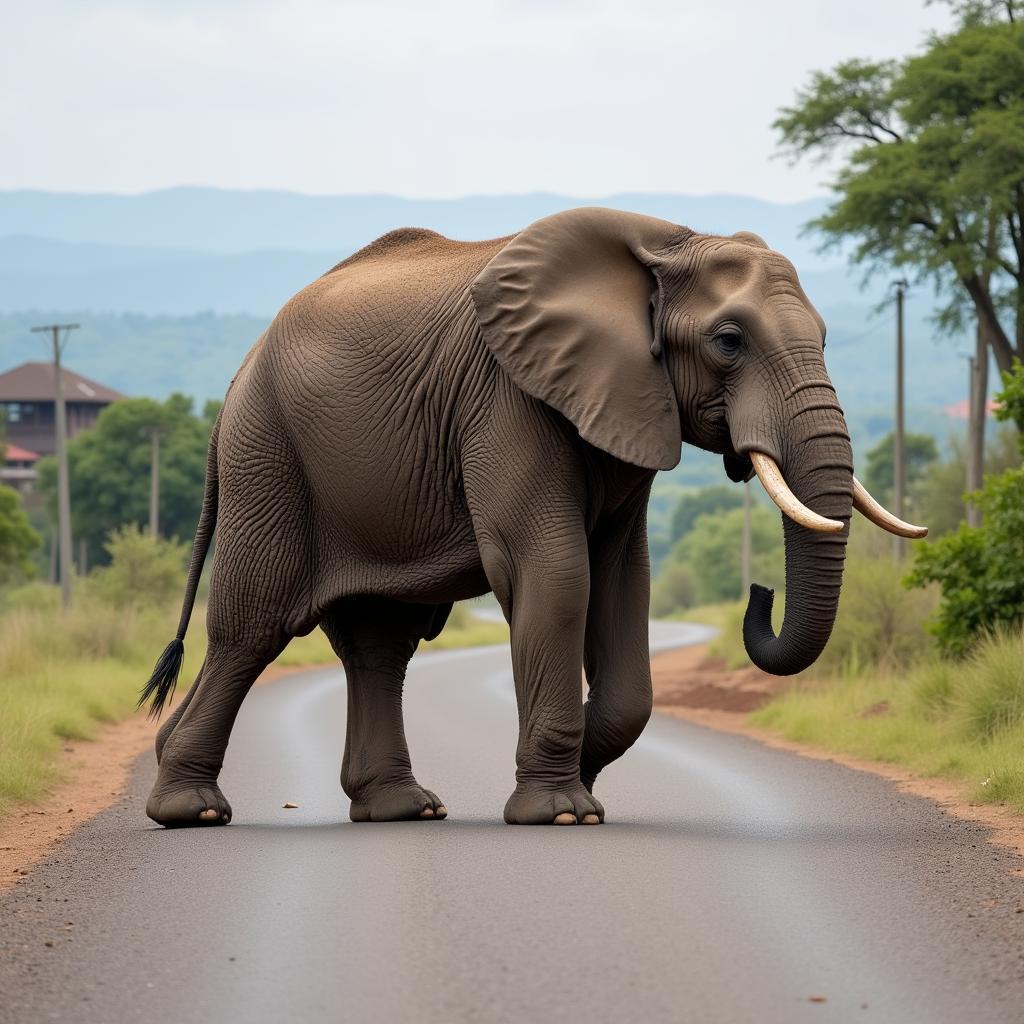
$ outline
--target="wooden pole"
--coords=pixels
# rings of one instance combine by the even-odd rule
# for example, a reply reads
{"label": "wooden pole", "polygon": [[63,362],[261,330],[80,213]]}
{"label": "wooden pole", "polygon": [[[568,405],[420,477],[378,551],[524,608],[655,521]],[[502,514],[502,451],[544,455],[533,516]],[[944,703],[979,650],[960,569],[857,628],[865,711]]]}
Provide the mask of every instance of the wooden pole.
{"label": "wooden pole", "polygon": [[158,430],[154,429],[152,433],[150,490],[149,507],[149,532],[151,537],[157,538],[159,529],[159,468],[160,446],[160,435]]}
{"label": "wooden pole", "polygon": [[[894,472],[894,512],[899,519],[905,519],[905,487],[906,483],[905,460],[905,417],[904,394],[904,301],[907,284],[906,280],[896,281],[896,309],[897,313],[896,336],[896,367],[895,380],[896,388],[893,468]],[[905,540],[897,535],[894,539],[894,557],[898,560],[902,560],[905,553]]]}
{"label": "wooden pole", "polygon": [[[61,365],[62,348],[71,330],[78,328],[79,324],[53,324],[30,328],[32,332],[50,332],[52,340],[55,410],[55,445],[57,461],[58,534],[59,544],[59,574],[62,608],[69,609],[71,602],[71,582],[74,569],[72,547],[69,479],[66,444],[67,440],[66,413]],[[64,333],[63,343],[60,336],[62,329]]]}

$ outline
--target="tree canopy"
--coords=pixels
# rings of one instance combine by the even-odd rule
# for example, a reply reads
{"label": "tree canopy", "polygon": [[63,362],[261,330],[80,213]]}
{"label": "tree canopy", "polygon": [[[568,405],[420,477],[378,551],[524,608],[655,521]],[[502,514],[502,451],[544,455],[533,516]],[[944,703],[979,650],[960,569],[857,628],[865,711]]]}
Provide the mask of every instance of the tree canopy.
{"label": "tree canopy", "polygon": [[[895,443],[894,434],[891,432],[884,437],[868,452],[864,482],[868,490],[884,503],[890,503],[894,485],[894,453]],[[939,452],[935,439],[928,434],[907,433],[904,438],[905,475],[908,488],[913,488],[923,477],[929,466],[938,460]]]}
{"label": "tree canopy", "polygon": [[[218,403],[207,403],[202,416],[195,416],[191,399],[176,393],[163,402],[143,398],[122,400],[107,407],[100,415],[95,427],[76,436],[68,445],[73,535],[87,540],[91,561],[104,562],[110,558],[104,546],[110,533],[130,522],[143,527],[148,521],[150,478],[151,440],[153,430],[160,431],[160,531],[163,536],[191,540],[201,505],[209,434],[218,409]],[[52,511],[55,507],[56,467],[53,458],[40,462],[40,488],[47,496]]]}
{"label": "tree canopy", "polygon": [[1018,20],[1019,3],[974,2],[951,4],[961,23],[954,33],[932,37],[922,53],[902,61],[845,60],[829,71],[816,71],[790,107],[783,108],[775,124],[784,150],[795,159],[805,155],[825,159],[844,149],[847,156],[831,183],[837,199],[813,224],[830,243],[854,242],[853,258],[873,268],[904,267],[951,290],[952,299],[940,318],[947,327],[960,326],[970,311],[976,317],[1001,370],[1009,370],[1015,357],[1024,356],[1024,24]]}

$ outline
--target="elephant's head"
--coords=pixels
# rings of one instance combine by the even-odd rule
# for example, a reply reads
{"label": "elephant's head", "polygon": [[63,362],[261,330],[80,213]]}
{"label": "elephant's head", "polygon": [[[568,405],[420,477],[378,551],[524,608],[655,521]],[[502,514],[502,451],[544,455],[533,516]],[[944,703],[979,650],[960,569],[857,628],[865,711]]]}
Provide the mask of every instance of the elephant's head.
{"label": "elephant's head", "polygon": [[777,638],[771,626],[772,591],[753,586],[744,624],[744,643],[754,664],[777,675],[799,672],[816,660],[831,633],[839,598],[849,520],[854,505],[884,528],[913,537],[923,533],[883,511],[856,482],[847,425],[824,365],[824,323],[803,291],[793,266],[755,235],[709,236],[647,216],[587,207],[544,218],[512,238],[472,283],[472,294],[486,343],[515,384],[568,417],[587,442],[625,461],[649,469],[670,469],[678,463],[683,440],[724,456],[726,472],[735,481],[757,474],[783,512],[786,550],[786,615]]}

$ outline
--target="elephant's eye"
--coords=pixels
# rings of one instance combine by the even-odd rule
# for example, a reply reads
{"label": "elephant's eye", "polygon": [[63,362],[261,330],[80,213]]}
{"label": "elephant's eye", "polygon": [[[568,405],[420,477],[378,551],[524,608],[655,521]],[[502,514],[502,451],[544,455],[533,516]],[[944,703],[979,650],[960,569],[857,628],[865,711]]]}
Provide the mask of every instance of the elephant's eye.
{"label": "elephant's eye", "polygon": [[722,331],[715,335],[713,341],[716,348],[722,355],[728,358],[734,358],[739,354],[742,347],[742,335],[737,331]]}

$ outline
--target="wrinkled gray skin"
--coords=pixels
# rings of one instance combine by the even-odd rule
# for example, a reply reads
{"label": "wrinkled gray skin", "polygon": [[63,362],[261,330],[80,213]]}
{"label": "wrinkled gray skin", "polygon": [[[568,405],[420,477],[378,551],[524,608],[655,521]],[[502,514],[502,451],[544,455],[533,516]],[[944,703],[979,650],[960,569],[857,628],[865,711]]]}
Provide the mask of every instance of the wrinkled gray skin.
{"label": "wrinkled gray skin", "polygon": [[[653,706],[647,637],[649,578],[645,516],[654,472],[677,464],[682,441],[722,454],[733,480],[749,476],[751,449],[773,456],[797,497],[816,512],[848,522],[851,513],[852,457],[845,423],[823,363],[824,328],[790,264],[753,235],[707,236],[650,217],[583,208],[544,219],[508,239],[462,244],[423,230],[394,231],[342,263],[291,299],[255,346],[231,384],[211,445],[206,493],[179,637],[183,636],[213,524],[218,537],[208,608],[209,651],[197,681],[157,736],[159,773],[146,811],[167,826],[227,823],[232,812],[216,783],[233,722],[249,686],[291,639],[321,625],[344,664],[348,682],[348,726],[341,780],[356,822],[445,816],[443,803],[413,776],[401,718],[405,668],[419,640],[439,633],[454,601],[494,591],[509,621],[520,727],[515,788],[503,812],[509,824],[598,823],[605,814],[593,792],[596,775],[639,737]],[[796,672],[813,662],[829,637],[839,596],[846,536],[813,533],[786,520],[787,609],[780,636],[772,634],[765,591],[752,600],[744,633],[753,661],[775,673]],[[156,703],[165,697],[172,673],[165,671]],[[581,667],[590,685],[585,704],[581,696]]]}

